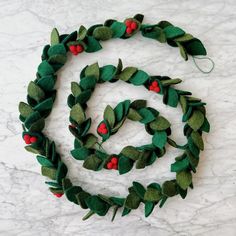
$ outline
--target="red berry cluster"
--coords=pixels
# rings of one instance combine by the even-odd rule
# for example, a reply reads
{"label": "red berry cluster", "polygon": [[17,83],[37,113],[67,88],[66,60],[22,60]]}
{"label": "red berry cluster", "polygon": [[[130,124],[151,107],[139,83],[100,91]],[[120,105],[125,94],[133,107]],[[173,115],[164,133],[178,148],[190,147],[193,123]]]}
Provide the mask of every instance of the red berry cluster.
{"label": "red berry cluster", "polygon": [[83,52],[84,50],[83,46],[79,44],[80,45],[73,45],[69,46],[69,48],[70,52],[74,55],[78,55],[78,54]]}
{"label": "red berry cluster", "polygon": [[112,157],[111,159],[107,164],[107,169],[113,169],[117,170],[118,168],[118,158],[116,157]]}
{"label": "red berry cluster", "polygon": [[138,26],[136,22],[130,19],[129,19],[125,21],[125,24],[127,28],[126,29],[126,33],[129,34],[130,34],[138,28]]}
{"label": "red berry cluster", "polygon": [[159,85],[157,81],[153,81],[149,87],[150,92],[151,91],[155,91],[153,92],[159,93],[160,92],[160,88]]}
{"label": "red berry cluster", "polygon": [[25,134],[23,138],[26,144],[36,143],[38,139],[36,138],[38,137],[32,136],[28,135],[30,134]]}
{"label": "red berry cluster", "polygon": [[63,195],[63,193],[54,193],[52,194],[58,198],[62,197]]}
{"label": "red berry cluster", "polygon": [[107,134],[108,132],[108,130],[105,123],[101,123],[98,128],[98,132],[101,134]]}

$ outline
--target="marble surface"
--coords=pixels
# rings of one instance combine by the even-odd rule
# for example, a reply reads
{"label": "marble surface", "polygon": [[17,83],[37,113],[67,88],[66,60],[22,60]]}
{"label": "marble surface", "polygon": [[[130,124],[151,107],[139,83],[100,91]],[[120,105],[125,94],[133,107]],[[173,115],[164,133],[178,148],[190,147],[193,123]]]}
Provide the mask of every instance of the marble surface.
{"label": "marble surface", "polygon": [[[65,1],[0,0],[0,134],[0,235],[8,236],[13,235],[21,236],[48,235],[97,235],[101,236],[114,235],[152,235],[166,236],[173,235],[186,236],[191,235],[216,236],[223,235],[232,236],[236,235],[236,102],[236,52],[236,4],[234,0],[163,1],[151,0],[147,1],[123,0],[115,1],[107,0]],[[54,110],[47,123],[47,134],[55,140],[63,158],[70,168],[70,176],[91,192],[124,196],[127,192],[127,188],[135,179],[145,184],[155,180],[162,182],[174,175],[168,169],[178,151],[168,148],[167,155],[150,167],[143,170],[135,170],[123,176],[118,176],[115,172],[104,171],[96,173],[83,169],[80,163],[71,158],[69,151],[72,147],[72,137],[67,129],[68,119],[68,109],[66,99],[70,89],[70,81],[78,80],[81,68],[96,61],[101,65],[117,63],[118,58],[122,58],[124,65],[135,65],[151,74],[160,74],[183,79],[183,83],[178,87],[192,91],[194,95],[203,99],[207,104],[208,117],[212,128],[209,135],[204,135],[206,150],[202,155],[197,174],[194,175],[195,190],[190,191],[185,201],[177,197],[168,201],[163,209],[156,208],[154,213],[148,218],[143,217],[143,206],[126,217],[121,218],[119,213],[114,222],[110,222],[111,213],[103,218],[95,216],[84,222],[80,219],[87,212],[63,199],[56,199],[48,191],[43,178],[39,173],[40,168],[33,155],[24,151],[17,108],[18,102],[25,99],[27,84],[34,78],[37,65],[39,64],[42,47],[48,42],[51,29],[56,26],[61,33],[67,33],[79,28],[80,24],[87,26],[112,18],[122,19],[142,12],[145,16],[144,22],[154,23],[164,19],[180,26],[201,39],[206,46],[209,55],[215,62],[215,70],[210,74],[203,74],[197,70],[192,61],[184,62],[180,56],[178,50],[148,39],[143,38],[138,35],[128,41],[112,40],[103,44],[104,50],[88,55],[83,54],[75,59],[70,58],[68,64],[60,71],[57,85],[58,94]],[[89,104],[89,113],[97,125],[102,116],[102,112],[107,104],[113,105],[126,98],[140,98],[147,99],[150,105],[158,109],[173,123],[173,137],[184,143],[182,134],[181,113],[180,109],[170,109],[161,104],[161,96],[151,95],[143,89],[116,83],[99,86]],[[109,151],[119,151],[126,143],[134,144],[146,143],[150,138],[145,132],[143,127],[137,123],[127,122],[117,135],[111,138],[104,146]],[[208,62],[204,62],[201,67],[209,67]]]}

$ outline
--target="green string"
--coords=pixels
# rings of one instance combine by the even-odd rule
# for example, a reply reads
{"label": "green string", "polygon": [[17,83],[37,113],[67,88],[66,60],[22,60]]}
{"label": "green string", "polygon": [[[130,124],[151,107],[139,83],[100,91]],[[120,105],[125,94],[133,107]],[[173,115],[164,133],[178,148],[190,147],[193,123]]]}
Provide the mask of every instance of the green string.
{"label": "green string", "polygon": [[[207,57],[192,56],[193,60],[194,63],[198,70],[205,74],[208,74],[212,72],[215,66],[215,64],[213,60],[211,58]],[[212,67],[209,69],[211,70],[205,71],[199,67],[199,65],[197,63],[196,59],[203,60],[207,60],[211,62],[212,63]]]}

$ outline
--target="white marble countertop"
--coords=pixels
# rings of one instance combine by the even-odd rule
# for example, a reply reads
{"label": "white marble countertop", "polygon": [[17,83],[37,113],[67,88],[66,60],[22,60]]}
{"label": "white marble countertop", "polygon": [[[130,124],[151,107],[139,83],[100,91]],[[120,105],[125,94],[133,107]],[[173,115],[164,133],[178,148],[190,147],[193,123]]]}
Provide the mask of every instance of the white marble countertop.
{"label": "white marble countertop", "polygon": [[[141,235],[160,236],[178,235],[183,236],[191,235],[218,236],[223,235],[236,236],[236,84],[236,2],[232,0],[167,1],[153,0],[146,1],[124,0],[114,1],[108,0],[64,1],[0,0],[0,136],[0,235],[34,236],[61,235],[97,235],[101,236],[120,235],[137,236]],[[110,223],[111,213],[104,217],[94,216],[87,221],[80,220],[88,212],[68,202],[65,198],[57,199],[48,192],[35,157],[24,151],[24,144],[21,138],[21,125],[18,119],[17,105],[19,101],[25,100],[27,86],[30,80],[34,79],[36,68],[39,63],[42,47],[48,42],[51,29],[56,26],[61,33],[68,33],[79,28],[81,24],[88,26],[112,18],[120,20],[140,12],[145,15],[144,22],[155,23],[161,20],[167,20],[193,34],[204,42],[209,55],[215,62],[215,70],[210,74],[203,74],[197,70],[192,61],[184,62],[180,56],[178,50],[157,42],[137,36],[127,41],[116,39],[105,43],[102,51],[88,55],[83,54],[70,62],[59,74],[57,86],[59,90],[55,107],[47,123],[47,134],[57,142],[63,158],[70,168],[70,175],[84,187],[95,193],[123,195],[127,193],[127,188],[135,179],[145,184],[155,180],[160,182],[174,175],[168,170],[176,153],[169,149],[166,156],[150,167],[143,170],[135,170],[123,176],[105,170],[97,173],[83,169],[78,161],[73,160],[69,153],[72,146],[72,137],[67,129],[69,109],[66,105],[66,99],[70,89],[70,81],[78,80],[81,68],[96,61],[101,65],[117,63],[118,58],[122,58],[124,65],[137,66],[151,74],[158,74],[181,78],[184,82],[178,87],[192,91],[194,95],[203,99],[207,104],[208,117],[211,124],[211,131],[209,135],[204,135],[206,149],[202,154],[197,174],[194,175],[194,188],[184,201],[178,197],[170,199],[163,209],[156,208],[153,214],[148,218],[144,218],[142,205],[125,218],[118,214],[114,222]],[[107,104],[113,105],[126,98],[141,98],[146,99],[172,122],[175,137],[183,141],[180,109],[167,108],[162,104],[160,96],[154,96],[140,88],[136,88],[121,83],[119,87],[109,83],[97,89],[89,104],[96,124],[101,120],[103,110]],[[125,144],[141,144],[148,137],[140,124],[127,122],[117,135],[111,138],[105,146],[109,150],[119,151]]]}

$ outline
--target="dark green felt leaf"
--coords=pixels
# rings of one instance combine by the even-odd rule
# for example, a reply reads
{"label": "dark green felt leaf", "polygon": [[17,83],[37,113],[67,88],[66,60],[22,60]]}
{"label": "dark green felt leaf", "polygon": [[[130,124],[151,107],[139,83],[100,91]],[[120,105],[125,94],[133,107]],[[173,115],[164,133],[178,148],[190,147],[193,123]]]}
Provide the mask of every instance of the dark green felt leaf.
{"label": "dark green felt leaf", "polygon": [[56,28],[53,28],[52,32],[51,33],[51,45],[55,45],[59,43],[59,34]]}
{"label": "dark green felt leaf", "polygon": [[152,212],[155,206],[156,205],[152,202],[147,201],[146,203],[145,201],[145,217],[148,217]]}
{"label": "dark green felt leaf", "polygon": [[144,199],[145,201],[158,202],[160,200],[162,195],[161,196],[161,192],[154,188],[150,187],[148,187],[146,193],[145,191]]}
{"label": "dark green felt leaf", "polygon": [[206,117],[205,117],[203,125],[201,126],[201,130],[208,133],[210,130],[210,125]]}
{"label": "dark green felt leaf", "polygon": [[52,66],[45,60],[41,62],[38,67],[38,72],[41,77],[48,76],[49,76],[53,75],[55,71],[54,70]]}
{"label": "dark green felt leaf", "polygon": [[168,97],[167,104],[172,107],[177,107],[178,103],[178,94],[175,89],[174,89],[170,87],[169,86],[168,93]]}
{"label": "dark green felt leaf", "polygon": [[190,34],[187,33],[184,35],[174,39],[175,42],[180,42],[180,43],[189,41],[193,39],[194,37]]}
{"label": "dark green felt leaf", "polygon": [[126,29],[126,25],[124,23],[118,22],[114,22],[110,27],[112,31],[112,37],[115,38],[119,38],[125,34]]}
{"label": "dark green felt leaf", "polygon": [[91,154],[91,151],[88,149],[84,147],[80,147],[82,148],[77,148],[71,151],[72,156],[76,159],[79,160],[85,160],[87,157],[88,156]]}
{"label": "dark green felt leaf", "polygon": [[38,162],[43,166],[48,167],[54,167],[53,163],[48,159],[42,156],[38,155],[37,154],[37,158],[36,156]]}
{"label": "dark green felt leaf", "polygon": [[65,192],[65,194],[68,200],[75,203],[76,204],[78,204],[77,196],[82,190],[82,188],[78,186],[72,186],[68,188],[67,188]]}
{"label": "dark green felt leaf", "polygon": [[99,78],[99,72],[100,74],[99,70],[99,66],[98,63],[93,63],[95,64],[89,65],[90,66],[86,67],[85,72],[85,76],[94,76],[96,79],[97,81]]}
{"label": "dark green felt leaf", "polygon": [[45,126],[45,122],[44,118],[40,118],[40,119],[36,121],[30,125],[29,130],[31,132],[38,132],[42,131]]}
{"label": "dark green felt leaf", "polygon": [[131,146],[127,146],[123,148],[121,152],[121,154],[125,155],[124,156],[129,158],[133,160],[137,160],[139,157],[140,153],[135,147]]}
{"label": "dark green felt leaf", "polygon": [[92,94],[92,92],[89,88],[88,90],[86,90],[82,92],[76,97],[75,102],[78,103],[83,104],[87,102],[90,98]]}
{"label": "dark green felt leaf", "polygon": [[85,160],[83,164],[83,167],[87,169],[96,171],[101,163],[103,161],[94,154],[91,154],[93,155],[88,156]]}
{"label": "dark green felt leaf", "polygon": [[33,108],[32,110],[31,106],[26,103],[22,102],[20,102],[18,108],[21,115],[25,118],[32,114],[33,112]]}
{"label": "dark green felt leaf", "polygon": [[117,78],[120,80],[127,81],[128,81],[137,70],[137,68],[133,67],[125,67],[127,68],[123,68],[125,69],[119,74]]}
{"label": "dark green felt leaf", "polygon": [[66,55],[66,49],[64,45],[65,44],[57,44],[52,46],[51,46],[48,51],[48,55],[49,57],[54,56],[59,54]]}
{"label": "dark green felt leaf", "polygon": [[125,157],[126,156],[121,156],[119,159],[118,166],[119,174],[121,174],[121,175],[126,173],[130,171],[132,169],[134,161],[129,158]]}
{"label": "dark green felt leaf", "polygon": [[101,49],[102,49],[102,47],[98,41],[93,37],[92,36],[88,36],[87,39],[87,48],[84,50],[89,53],[90,53],[98,51]]}
{"label": "dark green felt leaf", "polygon": [[41,78],[37,81],[37,85],[38,85],[45,91],[49,91],[53,90],[55,84],[56,78],[56,76],[52,75],[48,75],[50,76],[45,76]]}
{"label": "dark green felt leaf", "polygon": [[161,149],[164,147],[167,141],[167,135],[165,131],[159,131],[155,132],[155,133],[152,138],[152,143],[157,147]]}
{"label": "dark green felt leaf", "polygon": [[137,195],[142,199],[144,198],[144,195],[146,191],[144,187],[139,183],[134,181],[133,183],[133,187]]}
{"label": "dark green felt leaf", "polygon": [[84,138],[84,147],[88,148],[92,148],[96,143],[98,139],[95,135],[91,134],[87,134]]}
{"label": "dark green felt leaf", "polygon": [[66,166],[63,162],[60,161],[58,165],[58,167],[56,173],[56,179],[58,183],[61,183],[63,178],[65,178],[68,170]]}
{"label": "dark green felt leaf", "polygon": [[195,38],[195,39],[192,40],[185,43],[184,46],[188,54],[193,55],[193,56],[196,55],[205,55],[207,54],[206,50],[204,46],[200,40]]}
{"label": "dark green felt leaf", "polygon": [[131,83],[137,86],[139,85],[143,85],[149,78],[149,75],[145,72],[141,70],[138,70],[129,80]]}
{"label": "dark green felt leaf", "polygon": [[189,165],[189,161],[188,158],[184,158],[184,159],[174,162],[176,163],[171,164],[171,172],[179,172],[183,170],[186,170],[187,169]]}
{"label": "dark green felt leaf", "polygon": [[173,26],[166,26],[168,27],[164,28],[164,32],[167,39],[171,39],[182,36],[186,33],[181,29],[181,28]]}
{"label": "dark green felt leaf", "polygon": [[109,105],[107,105],[106,109],[105,107],[104,115],[104,119],[106,119],[109,124],[112,129],[115,123],[115,113],[111,106]]}
{"label": "dark green felt leaf", "polygon": [[82,209],[87,209],[88,207],[85,201],[87,198],[91,196],[90,194],[84,191],[80,191],[82,192],[79,192],[76,196],[78,202]]}
{"label": "dark green felt leaf", "polygon": [[187,122],[190,127],[195,131],[196,131],[201,127],[204,122],[204,116],[202,112],[198,110],[194,110],[191,116],[188,120],[188,122]]}
{"label": "dark green felt leaf", "polygon": [[99,40],[105,41],[111,38],[112,38],[113,34],[113,33],[112,29],[106,26],[102,26],[100,27],[96,27],[94,31],[93,32],[93,37],[94,37]]}
{"label": "dark green felt leaf", "polygon": [[85,77],[81,79],[80,84],[81,88],[84,90],[89,90],[89,89],[93,90],[95,88],[96,84],[96,82],[97,82],[95,77],[93,76],[87,76],[89,77]]}
{"label": "dark green felt leaf", "polygon": [[37,85],[32,81],[31,81],[28,86],[28,87],[27,91],[29,96],[38,102],[42,100],[45,96],[45,94],[43,90]]}
{"label": "dark green felt leaf", "polygon": [[140,120],[141,123],[146,124],[154,120],[155,120],[155,115],[147,108],[142,108],[138,111],[139,113],[142,117],[142,120]]}
{"label": "dark green felt leaf", "polygon": [[170,181],[165,181],[162,186],[162,193],[167,196],[170,197],[174,196],[175,194],[176,196],[176,186],[174,182]]}
{"label": "dark green felt leaf", "polygon": [[155,120],[150,123],[150,128],[154,130],[161,131],[165,130],[170,127],[171,124],[170,124],[168,120],[167,120],[163,117],[162,116],[158,116]]}
{"label": "dark green felt leaf", "polygon": [[130,107],[136,110],[138,110],[142,108],[145,108],[147,103],[147,101],[145,100],[140,99],[133,101],[130,105]]}
{"label": "dark green felt leaf", "polygon": [[178,172],[176,175],[176,180],[178,184],[182,189],[186,190],[188,187],[192,182],[192,176],[191,172],[185,171],[180,171],[182,172]]}
{"label": "dark green felt leaf", "polygon": [[130,193],[127,197],[125,201],[125,207],[129,209],[136,209],[138,208],[141,201],[141,199],[136,193],[132,192],[133,193]]}
{"label": "dark green felt leaf", "polygon": [[47,99],[38,104],[34,107],[34,110],[37,111],[42,112],[47,110],[51,110],[53,105],[53,100],[51,97]]}
{"label": "dark green felt leaf", "polygon": [[112,65],[107,65],[101,68],[100,69],[100,79],[104,81],[108,81],[112,79],[115,74],[116,70],[116,67]]}
{"label": "dark green felt leaf", "polygon": [[70,117],[79,124],[80,124],[85,121],[86,117],[85,118],[85,114],[82,107],[81,108],[80,104],[77,104],[73,106],[70,112]]}

